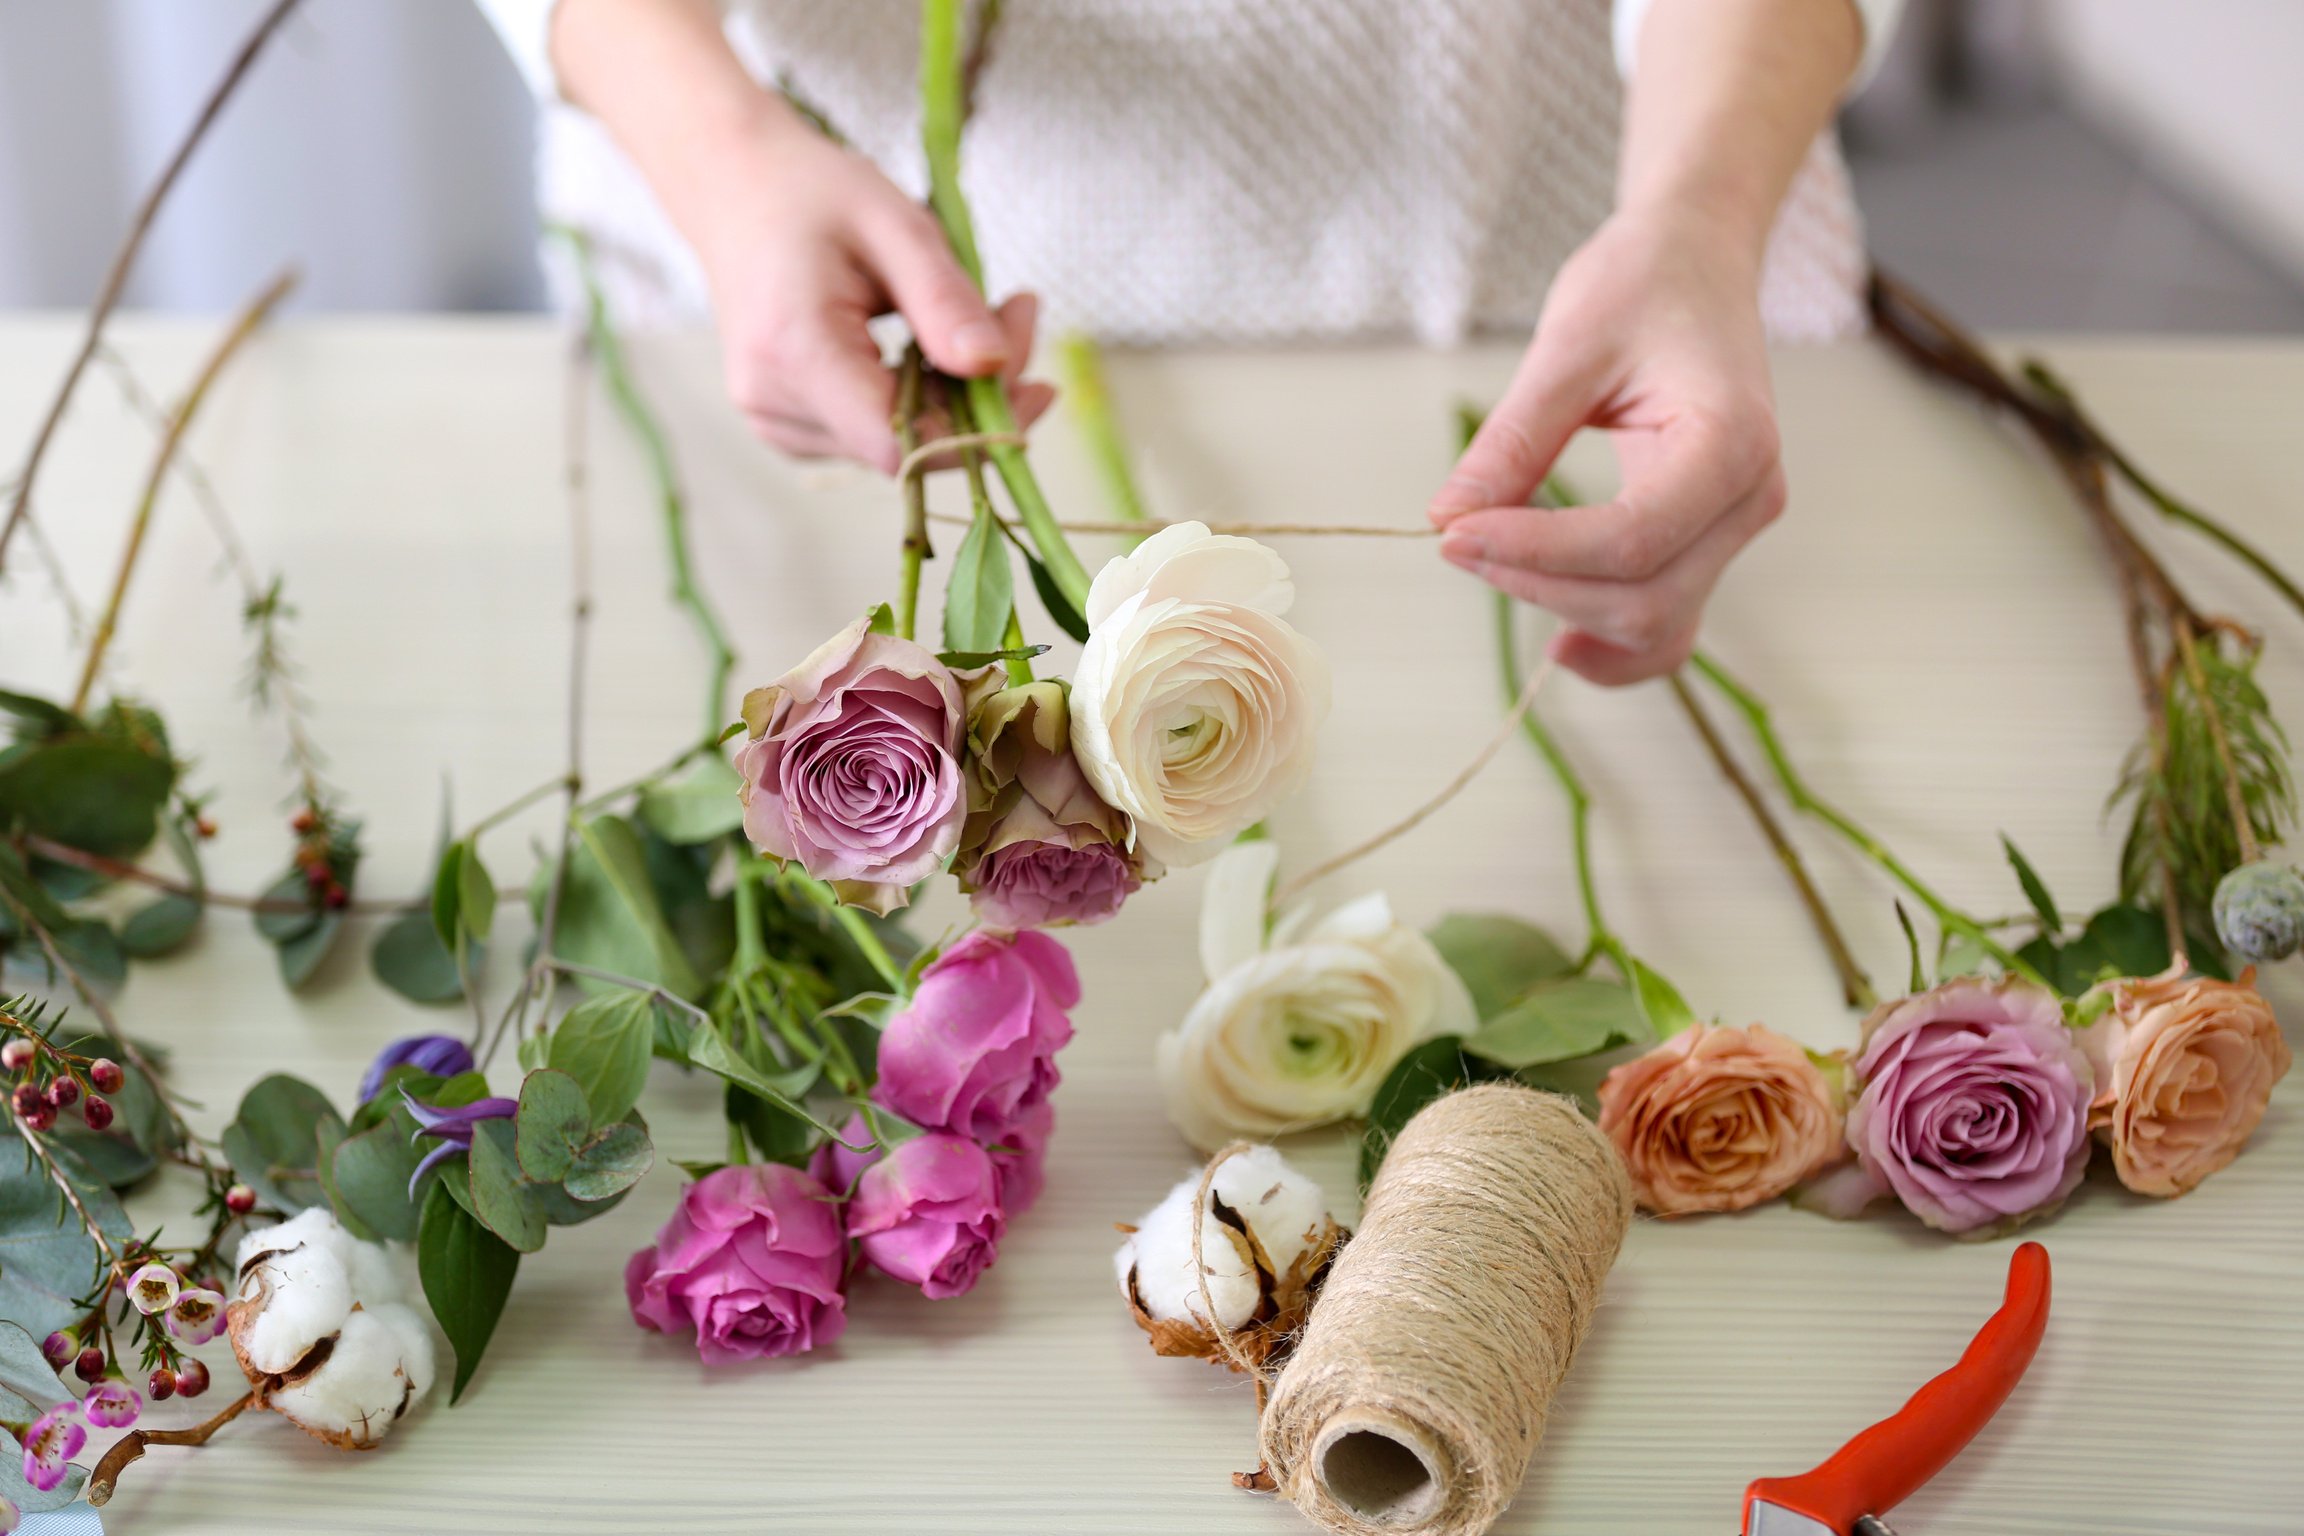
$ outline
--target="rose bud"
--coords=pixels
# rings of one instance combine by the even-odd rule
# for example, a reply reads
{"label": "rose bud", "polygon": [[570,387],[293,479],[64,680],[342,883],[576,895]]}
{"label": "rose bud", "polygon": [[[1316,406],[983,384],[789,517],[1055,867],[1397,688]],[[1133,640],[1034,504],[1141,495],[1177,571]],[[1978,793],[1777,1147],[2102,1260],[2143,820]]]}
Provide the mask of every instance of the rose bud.
{"label": "rose bud", "polygon": [[2262,861],[2237,867],[2221,879],[2214,894],[2213,915],[2218,937],[2231,952],[2252,963],[2272,963],[2286,958],[2304,947],[2304,872]]}
{"label": "rose bud", "polygon": [[916,1286],[932,1300],[965,1293],[995,1260],[1006,1219],[999,1200],[999,1176],[989,1155],[974,1142],[945,1132],[932,1132],[903,1141],[862,1173],[847,1211],[846,1229],[865,1260],[888,1275]]}
{"label": "rose bud", "polygon": [[1013,929],[1102,921],[1114,915],[1145,878],[1126,817],[1096,795],[1072,754],[1067,687],[1055,679],[999,688],[997,672],[971,684],[967,767],[969,811],[952,869],[981,919],[992,925]]}
{"label": "rose bud", "polygon": [[1197,1211],[1211,1320],[1193,1264],[1192,1230],[1202,1173],[1190,1174],[1132,1228],[1115,1255],[1115,1270],[1132,1314],[1159,1355],[1200,1358],[1237,1367],[1233,1352],[1261,1366],[1272,1363],[1301,1329],[1346,1231],[1332,1219],[1320,1187],[1291,1168],[1273,1146],[1254,1146],[1226,1158],[1215,1170],[1206,1204]]}
{"label": "rose bud", "polygon": [[1056,940],[1035,931],[1003,936],[979,929],[962,937],[923,971],[910,1002],[893,1016],[881,1034],[874,1101],[924,1130],[949,1130],[984,1145],[999,1143],[1043,1103],[1060,1079],[1053,1058],[1074,1032],[1065,1011],[1080,1002],[1078,975],[1067,951]]}

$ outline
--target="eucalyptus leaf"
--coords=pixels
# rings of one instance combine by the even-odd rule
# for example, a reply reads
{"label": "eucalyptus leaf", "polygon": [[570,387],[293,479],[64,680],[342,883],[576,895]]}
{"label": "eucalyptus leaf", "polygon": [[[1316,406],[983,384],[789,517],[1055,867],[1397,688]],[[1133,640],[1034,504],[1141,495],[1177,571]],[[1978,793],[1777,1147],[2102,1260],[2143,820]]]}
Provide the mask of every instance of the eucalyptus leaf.
{"label": "eucalyptus leaf", "polygon": [[531,1072],[522,1081],[515,1120],[515,1154],[522,1175],[539,1183],[555,1183],[566,1177],[578,1151],[591,1137],[593,1122],[585,1092],[576,1079],[563,1071],[548,1068]]}
{"label": "eucalyptus leaf", "polygon": [[51,1145],[61,1145],[82,1163],[96,1179],[115,1191],[127,1189],[151,1175],[159,1165],[156,1154],[117,1129],[99,1132],[60,1123],[51,1134]]}
{"label": "eucalyptus leaf", "polygon": [[1574,962],[1546,932],[1512,915],[1478,913],[1445,915],[1429,932],[1428,937],[1470,992],[1478,1019],[1486,1020],[1504,1011],[1533,986],[1567,975]]}
{"label": "eucalyptus leaf", "polygon": [[648,1172],[653,1163],[652,1141],[641,1127],[628,1121],[606,1127],[587,1141],[576,1153],[573,1166],[562,1182],[567,1193],[578,1201],[591,1203],[609,1199],[627,1190]]}
{"label": "eucalyptus leaf", "polygon": [[343,912],[323,909],[318,918],[308,929],[277,944],[277,957],[282,980],[291,991],[299,989],[311,979],[331,951],[344,926]]}
{"label": "eucalyptus leaf", "polygon": [[53,931],[51,937],[60,955],[77,975],[100,993],[110,995],[125,982],[127,958],[117,936],[107,922],[91,919],[76,919]]}
{"label": "eucalyptus leaf", "polygon": [[644,994],[626,990],[606,996],[589,999],[572,1008],[552,1030],[548,1060],[550,1067],[572,1078],[581,1088],[591,1111],[592,1125],[614,1124],[629,1112],[644,1086],[655,1040],[654,1001]]}
{"label": "eucalyptus leaf", "polygon": [[376,1124],[342,1140],[332,1155],[332,1201],[341,1220],[348,1213],[380,1237],[396,1241],[414,1241],[418,1236],[421,1210],[410,1192],[410,1182],[423,1154],[412,1142],[413,1121],[403,1108]]}
{"label": "eucalyptus leaf", "polygon": [[704,756],[678,781],[645,785],[638,794],[637,813],[640,821],[663,840],[676,845],[704,844],[734,832],[742,825],[741,779],[727,759],[716,752]]}
{"label": "eucalyptus leaf", "polygon": [[1513,1005],[1486,1021],[1479,1030],[1462,1042],[1465,1052],[1507,1068],[1517,1069],[1572,1060],[1625,1044],[1647,1042],[1651,1032],[1639,1001],[1628,986],[1593,978],[1564,976],[1532,986]]}
{"label": "eucalyptus leaf", "polygon": [[253,920],[258,933],[269,942],[277,946],[306,934],[319,923],[326,909],[314,896],[302,870],[290,869],[259,895],[260,905]]}
{"label": "eucalyptus leaf", "polygon": [[[88,1310],[74,1303],[92,1291],[100,1262],[97,1246],[21,1136],[0,1134],[0,1317],[39,1337],[77,1322]],[[100,1229],[116,1242],[125,1242],[131,1231],[115,1196],[92,1176],[74,1182],[76,1193]],[[51,1144],[51,1153],[64,1166],[62,1156]]]}
{"label": "eucalyptus leaf", "polygon": [[183,947],[196,933],[205,905],[198,897],[171,891],[140,907],[123,922],[119,932],[120,947],[132,958],[146,960],[161,958]]}
{"label": "eucalyptus leaf", "polygon": [[[371,968],[378,979],[409,1000],[429,1005],[461,1000],[465,989],[452,953],[441,943],[429,909],[418,906],[396,918],[381,931],[370,953]],[[482,955],[476,945],[468,954],[468,963],[476,968]]]}
{"label": "eucalyptus leaf", "polygon": [[63,1389],[56,1368],[46,1360],[41,1346],[22,1326],[0,1319],[0,1384],[27,1401],[35,1411],[44,1410],[66,1400],[70,1394]]}
{"label": "eucalyptus leaf", "polygon": [[418,1267],[427,1302],[454,1352],[456,1363],[450,1399],[456,1401],[469,1384],[501,1316],[517,1272],[520,1254],[484,1227],[454,1200],[444,1178],[431,1189],[423,1211],[418,1242]]}
{"label": "eucalyptus leaf", "polygon": [[[582,824],[565,873],[553,947],[558,958],[657,985],[678,997],[694,1000],[705,985],[669,925],[650,878],[645,848],[631,822],[605,815]],[[610,984],[578,979],[579,986],[595,993]]]}
{"label": "eucalyptus leaf", "polygon": [[532,1253],[544,1246],[546,1225],[543,1214],[529,1192],[531,1183],[522,1176],[515,1153],[516,1133],[511,1121],[490,1118],[476,1123],[469,1161],[470,1192],[474,1211],[484,1225],[520,1253]]}
{"label": "eucalyptus leaf", "polygon": [[467,843],[459,867],[458,918],[473,942],[484,942],[490,936],[498,900],[497,888],[479,853],[476,844]]}
{"label": "eucalyptus leaf", "polygon": [[328,1124],[341,1136],[345,1123],[319,1089],[285,1074],[272,1074],[256,1082],[243,1097],[234,1120],[223,1134],[223,1145],[237,1175],[271,1205],[290,1215],[325,1202],[325,1193],[316,1172],[320,1129]]}
{"label": "eucalyptus leaf", "polygon": [[436,935],[444,947],[452,951],[458,941],[463,890],[462,870],[469,846],[461,841],[454,841],[444,848],[436,865],[432,884],[429,911]]}
{"label": "eucalyptus leaf", "polygon": [[316,1141],[315,1173],[329,1207],[342,1227],[355,1238],[364,1241],[376,1241],[378,1233],[340,1195],[335,1175],[334,1159],[345,1138],[345,1129],[341,1123],[331,1124],[323,1122],[317,1130]]}
{"label": "eucalyptus leaf", "polygon": [[167,758],[118,737],[93,734],[62,734],[18,744],[0,753],[0,821],[100,857],[130,860],[157,836],[161,815],[176,781],[176,766]]}

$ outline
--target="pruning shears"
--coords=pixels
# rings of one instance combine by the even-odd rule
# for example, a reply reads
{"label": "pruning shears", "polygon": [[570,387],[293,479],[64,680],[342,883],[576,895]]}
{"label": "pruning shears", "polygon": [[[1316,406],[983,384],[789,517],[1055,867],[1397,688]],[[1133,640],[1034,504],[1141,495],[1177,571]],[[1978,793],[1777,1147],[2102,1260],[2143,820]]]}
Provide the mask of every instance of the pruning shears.
{"label": "pruning shears", "polygon": [[1896,1536],[1883,1517],[1949,1463],[1989,1421],[2025,1373],[2044,1332],[2050,1304],[2050,1266],[2045,1248],[2027,1241],[2012,1256],[2003,1305],[1982,1327],[1956,1365],[1924,1384],[1896,1413],[1862,1431],[1820,1465],[1795,1477],[1757,1479],[1747,1487],[1742,1536]]}

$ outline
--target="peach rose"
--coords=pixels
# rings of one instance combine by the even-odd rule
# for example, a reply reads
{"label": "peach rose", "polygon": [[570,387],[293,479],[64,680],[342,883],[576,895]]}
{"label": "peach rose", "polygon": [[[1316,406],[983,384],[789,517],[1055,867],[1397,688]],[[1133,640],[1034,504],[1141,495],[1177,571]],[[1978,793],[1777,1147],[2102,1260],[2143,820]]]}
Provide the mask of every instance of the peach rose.
{"label": "peach rose", "polygon": [[1737,1210],[1777,1197],[1839,1156],[1843,1146],[1843,1109],[1833,1084],[1797,1043],[1760,1025],[1735,1028],[1698,1024],[1609,1072],[1599,1090],[1600,1126],[1624,1156],[1642,1206],[1660,1215]]}
{"label": "peach rose", "polygon": [[2253,969],[2233,983],[2172,972],[2115,984],[2113,1011],[2088,1033],[2087,1044],[2097,1063],[2098,1095],[2091,1105],[2089,1123],[2111,1147],[2120,1182],[2137,1193],[2167,1197],[2180,1196],[2232,1162],[2261,1119],[2274,1086],[2290,1067],[2291,1056],[2269,1004],[2253,986]]}

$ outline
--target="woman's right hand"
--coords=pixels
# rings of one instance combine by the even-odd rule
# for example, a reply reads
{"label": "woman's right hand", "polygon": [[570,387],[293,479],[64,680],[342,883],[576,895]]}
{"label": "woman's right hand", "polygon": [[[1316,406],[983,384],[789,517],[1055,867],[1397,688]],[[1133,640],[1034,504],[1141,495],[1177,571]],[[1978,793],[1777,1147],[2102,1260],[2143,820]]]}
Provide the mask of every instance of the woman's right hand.
{"label": "woman's right hand", "polygon": [[[957,261],[934,215],[904,195],[865,157],[830,141],[778,99],[764,98],[758,118],[707,151],[696,171],[705,196],[690,199],[689,231],[711,287],[729,394],[760,437],[797,456],[845,457],[891,474],[901,458],[892,424],[896,383],[866,322],[890,311],[902,313],[930,365],[963,378],[998,373],[1010,379],[1017,419],[1028,426],[1054,399],[1050,385],[1016,380],[1032,349],[1037,305],[1032,294],[1017,294],[993,311]],[[923,425],[924,438],[949,429],[935,419]]]}

